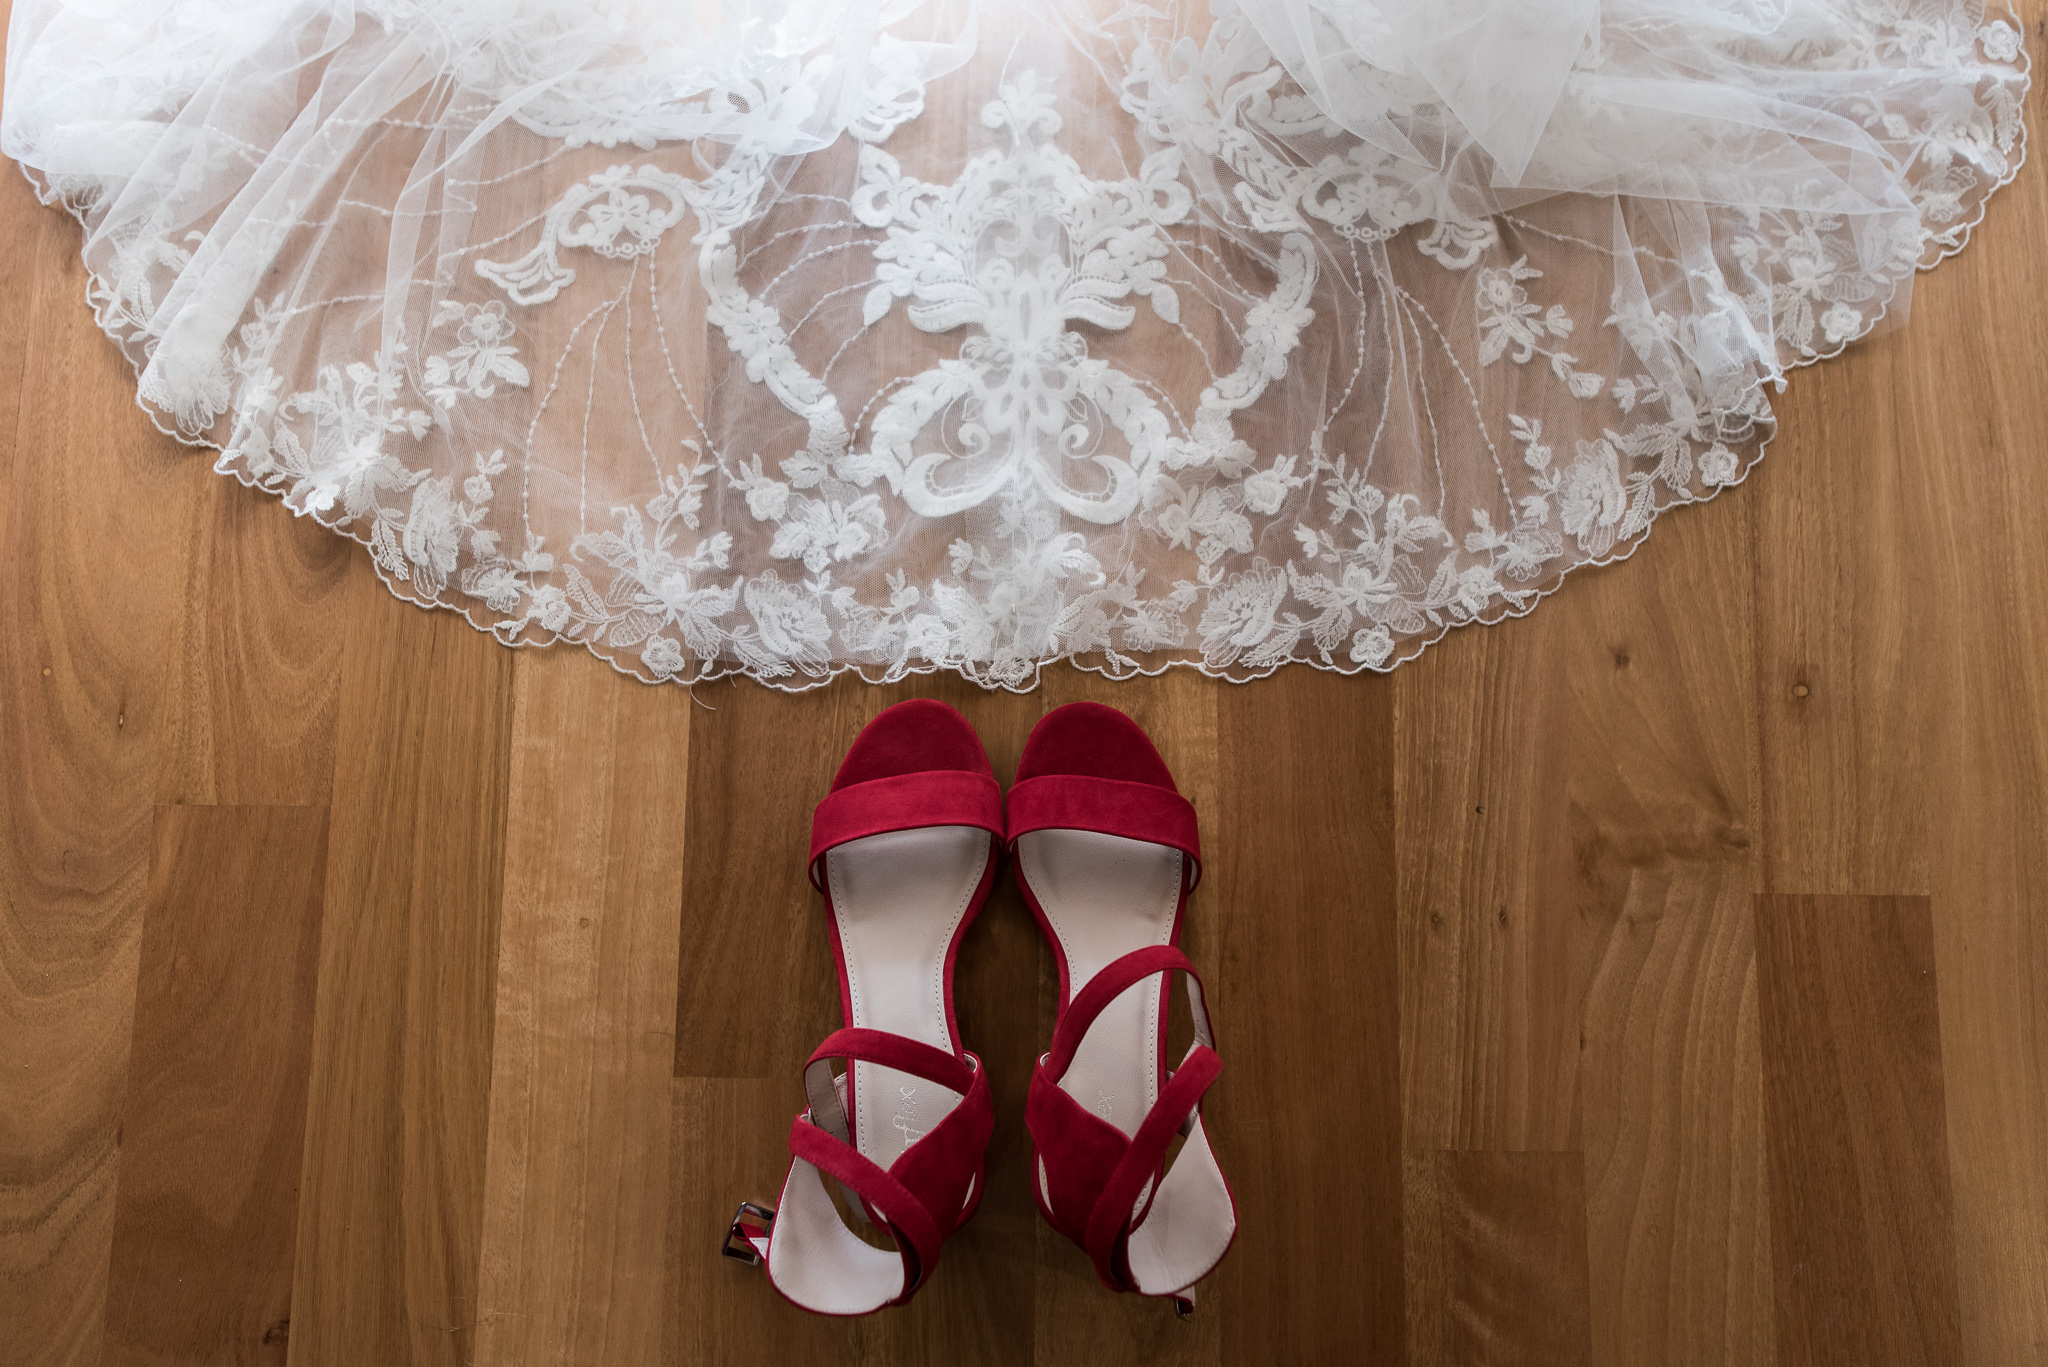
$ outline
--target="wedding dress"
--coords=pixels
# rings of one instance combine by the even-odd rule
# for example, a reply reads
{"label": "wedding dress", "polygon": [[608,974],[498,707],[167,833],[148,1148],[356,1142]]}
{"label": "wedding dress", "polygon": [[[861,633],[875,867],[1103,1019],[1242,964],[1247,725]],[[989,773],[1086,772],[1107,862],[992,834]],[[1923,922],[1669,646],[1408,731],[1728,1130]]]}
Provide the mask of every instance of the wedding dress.
{"label": "wedding dress", "polygon": [[136,368],[140,402],[168,433],[218,450],[216,467],[366,546],[393,593],[455,610],[509,644],[573,640],[641,679],[697,681],[740,671],[784,688],[941,669],[1019,690],[1059,658],[1117,677],[1182,664],[1241,681],[1295,662],[1341,671],[1392,669],[1456,626],[1526,613],[1574,567],[1627,556],[1660,514],[1742,481],[1774,431],[1768,396],[1790,372],[1903,318],[1913,273],[1956,251],[2019,160],[2026,62],[2011,18],[1965,0],[1314,0],[1002,5],[886,0],[693,5],[462,0],[18,0],[10,28],[1,141],[46,198],[80,218],[95,317]]}

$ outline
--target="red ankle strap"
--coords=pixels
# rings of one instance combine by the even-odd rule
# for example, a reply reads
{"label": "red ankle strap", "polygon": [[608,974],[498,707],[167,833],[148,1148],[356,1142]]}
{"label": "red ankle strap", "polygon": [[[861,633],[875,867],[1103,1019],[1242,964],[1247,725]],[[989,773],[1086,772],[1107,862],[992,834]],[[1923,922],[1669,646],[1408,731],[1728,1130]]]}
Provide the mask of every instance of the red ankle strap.
{"label": "red ankle strap", "polygon": [[902,1295],[894,1303],[903,1303],[937,1265],[944,1234],[932,1211],[917,1193],[848,1144],[813,1124],[806,1114],[793,1121],[788,1144],[791,1154],[843,1183],[877,1213],[896,1240],[905,1263]]}

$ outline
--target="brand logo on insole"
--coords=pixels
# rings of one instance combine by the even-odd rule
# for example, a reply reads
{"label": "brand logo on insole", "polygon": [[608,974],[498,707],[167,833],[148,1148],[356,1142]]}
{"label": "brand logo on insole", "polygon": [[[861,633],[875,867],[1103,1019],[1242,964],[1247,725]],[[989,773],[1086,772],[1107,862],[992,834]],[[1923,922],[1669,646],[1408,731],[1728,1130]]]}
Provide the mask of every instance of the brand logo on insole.
{"label": "brand logo on insole", "polygon": [[892,1126],[902,1137],[906,1148],[924,1135],[926,1131],[916,1126],[919,1104],[915,1096],[916,1088],[899,1086],[900,1099],[898,1109],[892,1120]]}
{"label": "brand logo on insole", "polygon": [[1101,1118],[1108,1120],[1112,1118],[1114,1095],[1104,1092],[1098,1092],[1098,1097],[1094,1106],[1095,1111]]}

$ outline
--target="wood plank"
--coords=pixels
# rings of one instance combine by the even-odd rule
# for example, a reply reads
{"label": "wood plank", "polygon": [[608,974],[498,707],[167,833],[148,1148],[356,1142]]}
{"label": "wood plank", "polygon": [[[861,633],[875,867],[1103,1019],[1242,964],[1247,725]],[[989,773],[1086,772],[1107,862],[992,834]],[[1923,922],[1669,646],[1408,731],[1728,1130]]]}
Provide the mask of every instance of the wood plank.
{"label": "wood plank", "polygon": [[1644,869],[1618,901],[1585,1002],[1586,1042],[1581,1074],[1595,1363],[1688,1363],[1754,1367],[1775,1360],[1770,1199],[1763,1110],[1755,959],[1748,866],[1699,864]]}
{"label": "wood plank", "polygon": [[104,1364],[284,1364],[287,1350],[307,1080],[318,969],[327,821],[325,808],[170,806],[156,809],[152,874],[144,921],[112,1249]]}
{"label": "wood plank", "polygon": [[1393,676],[1398,797],[1396,838],[1400,942],[1404,1148],[1415,1153],[1459,1148],[1559,1150],[1578,1146],[1575,1099],[1586,942],[1580,931],[1569,794],[1574,722],[1567,664],[1573,651],[1599,647],[1569,615],[1586,611],[1581,598],[1547,605],[1551,613],[1446,640]]}
{"label": "wood plank", "polygon": [[0,923],[0,1360],[26,1367],[95,1361],[100,1351],[119,1158],[119,1128],[151,838],[152,790],[165,714],[160,686],[178,590],[164,567],[177,564],[204,465],[162,440],[133,407],[133,374],[81,305],[85,287],[75,223],[37,205],[24,182],[10,175],[0,195],[0,225],[35,268],[28,280],[10,274],[7,300],[26,340],[20,370],[6,377],[14,420],[4,431],[7,501],[0,513]]}
{"label": "wood plank", "polygon": [[[1753,1363],[1770,1359],[1770,1288],[1753,994],[1750,990],[1749,898],[1758,877],[1750,616],[1751,523],[1738,495],[1678,515],[1621,570],[1583,571],[1534,617],[1452,637],[1397,673],[1405,1125],[1411,1164],[1443,1149],[1584,1151],[1591,1272],[1593,1362]],[[1446,1268],[1422,1247],[1410,1247],[1409,1296],[1417,1308],[1444,1304]]]}
{"label": "wood plank", "polygon": [[1225,1073],[1209,1105],[1220,1159],[1233,1185],[1241,1223],[1236,1245],[1216,1277],[1225,1361],[1331,1361],[1338,1345],[1349,1361],[1400,1362],[1406,1355],[1402,1247],[1400,978],[1393,881],[1394,691],[1384,678],[1348,678],[1294,668],[1247,688],[1218,687],[1218,820],[1204,832],[1210,871],[1201,894],[1220,926],[1222,974],[1214,1004]]}
{"label": "wood plank", "polygon": [[363,1363],[466,1364],[473,1352],[485,1161],[514,656],[452,614],[427,614],[391,601],[361,552],[352,557],[318,998],[302,1180],[290,1361],[297,1367]]}
{"label": "wood plank", "polygon": [[[1984,325],[2008,314],[2012,300],[2048,297],[2048,259],[2024,246],[2048,239],[2048,181],[2036,170],[1999,193],[1971,251],[1919,282],[1914,314],[1956,320],[1945,329],[1909,329],[1901,399],[1915,417],[1898,434],[1920,486],[1912,498],[1939,518],[1923,524],[1941,551],[1912,600],[1893,606],[1930,635],[1913,643],[1916,668],[1935,667],[1924,685],[1945,710],[1942,728],[1927,736],[1925,847],[1933,905],[1949,1152],[1966,1360],[1987,1366],[2039,1355],[2048,1343],[2048,926],[2048,715],[2041,681],[2048,678],[2048,558],[2026,508],[2048,498],[2048,386],[2048,339],[2038,327]],[[2048,4],[2033,0],[2021,12],[2037,83],[2048,62]],[[2048,113],[2038,91],[2025,108],[2030,148],[2048,146]]]}
{"label": "wood plank", "polygon": [[653,1363],[660,1353],[664,1304],[674,1017],[691,699],[681,689],[630,687],[573,653],[521,653],[517,658],[481,1257],[476,1363]]}
{"label": "wood plank", "polygon": [[1813,1364],[1954,1364],[1963,1362],[1931,917],[1927,898],[1758,895],[1755,905],[1765,1102],[1771,1178],[1778,1356],[1785,1367]]}
{"label": "wood plank", "polygon": [[158,802],[325,806],[331,793],[344,633],[334,626],[342,612],[352,545],[310,519],[289,515],[275,496],[208,474],[185,564],[176,571],[185,586],[173,629],[166,689],[167,729],[157,790]]}
{"label": "wood plank", "polygon": [[1602,916],[1587,913],[1611,899],[1582,884],[1573,844],[1588,822],[1572,810],[1575,760],[1574,652],[1594,650],[1611,673],[1611,650],[1589,626],[1584,576],[1531,619],[1455,634],[1394,674],[1396,807],[1393,854],[1398,910],[1406,1300],[1411,1364],[1462,1363],[1458,1323],[1461,1271],[1454,1161],[1456,1152],[1574,1152],[1580,1141],[1579,1072],[1586,1042],[1583,999]]}
{"label": "wood plank", "polygon": [[699,687],[691,721],[686,829],[693,833],[692,876],[683,884],[681,918],[684,949],[678,969],[674,1075],[772,1077],[792,1083],[815,1042],[839,1026],[839,1007],[822,912],[804,873],[811,809],[822,796],[850,738],[816,719],[832,717],[835,702],[811,693],[794,700],[749,683]]}
{"label": "wood plank", "polygon": [[[1867,342],[1847,365],[1822,365],[1804,373],[1781,407],[1783,428],[1755,482],[1759,660],[1758,690],[1767,890],[1846,893],[1920,893],[1928,889],[1926,773],[1949,717],[1918,640],[1931,622],[1922,612],[1896,609],[1926,599],[1929,558],[1894,553],[1925,506],[1911,471],[1922,455],[1897,432],[1907,361],[1895,334]],[[1870,394],[1887,395],[1892,402],[1865,402]]]}
{"label": "wood plank", "polygon": [[1411,1154],[1405,1160],[1413,1196],[1408,1207],[1421,1218],[1408,1230],[1410,1248],[1432,1269],[1422,1302],[1411,1306],[1410,1363],[1483,1367],[1577,1367],[1591,1359],[1591,1323],[1584,1174],[1579,1152],[1470,1151]]}
{"label": "wood plank", "polygon": [[[1965,1360],[1980,1367],[2032,1359],[2048,1341],[2048,941],[2039,920],[2048,899],[2048,725],[2039,681],[2048,673],[2048,565],[2029,511],[2048,497],[2048,474],[2039,457],[2048,439],[2048,338],[2010,322],[2012,302],[2048,292],[2048,261],[2021,246],[2048,234],[2048,182],[2030,172],[1996,195],[1967,252],[1916,280],[1912,323],[1798,379],[1780,406],[1785,427],[1755,492],[1759,530],[1756,572],[1768,888],[1790,892],[1930,894],[1946,1062],[1944,1077]],[[2048,53],[2041,0],[2029,0],[2022,29],[2037,73]],[[2048,129],[2038,97],[2023,108],[2034,148]]]}
{"label": "wood plank", "polygon": [[1750,899],[1760,879],[1750,594],[1747,579],[1754,529],[1739,492],[1678,516],[1622,570],[1589,575],[1573,601],[1554,604],[1568,636],[1566,729],[1572,901],[1553,910],[1578,920],[1589,949],[1579,990],[1578,1131],[1585,1158],[1593,1362],[1624,1367],[1641,1362],[1758,1367],[1774,1358],[1771,1256]]}

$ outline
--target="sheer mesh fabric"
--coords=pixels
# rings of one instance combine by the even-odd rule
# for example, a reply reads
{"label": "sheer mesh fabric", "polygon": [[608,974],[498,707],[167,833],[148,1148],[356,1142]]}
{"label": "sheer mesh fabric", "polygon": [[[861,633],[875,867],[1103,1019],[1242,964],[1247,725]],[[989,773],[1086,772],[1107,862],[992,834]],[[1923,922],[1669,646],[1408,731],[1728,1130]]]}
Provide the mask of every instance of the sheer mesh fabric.
{"label": "sheer mesh fabric", "polygon": [[1903,319],[1914,272],[1961,248],[1988,195],[2018,169],[2025,58],[2010,18],[1958,0],[1579,0],[1543,7],[1475,0],[1251,0],[1225,5],[732,4],[707,17],[660,4],[24,3],[10,31],[3,146],[82,225],[96,317],[137,368],[139,399],[167,432],[218,450],[217,467],[367,546],[395,594],[454,609],[510,644],[574,640],[642,679],[696,681],[741,671],[783,688],[940,669],[1016,689],[1061,658],[1116,676],[1182,664],[1241,681],[1295,662],[1343,671],[1391,669],[1455,626],[1525,613],[1573,567],[1628,555],[1660,514],[1741,481],[1774,431],[1768,396],[1790,371]]}

